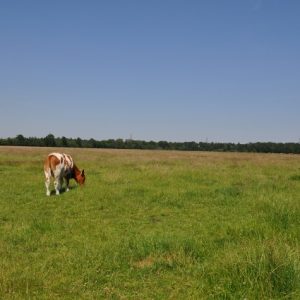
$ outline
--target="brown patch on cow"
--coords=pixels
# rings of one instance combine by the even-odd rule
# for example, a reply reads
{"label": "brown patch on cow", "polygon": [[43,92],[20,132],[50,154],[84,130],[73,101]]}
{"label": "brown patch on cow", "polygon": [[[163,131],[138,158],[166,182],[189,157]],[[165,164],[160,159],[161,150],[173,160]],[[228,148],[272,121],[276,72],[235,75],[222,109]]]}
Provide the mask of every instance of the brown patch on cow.
{"label": "brown patch on cow", "polygon": [[74,178],[76,181],[80,186],[84,185],[85,181],[85,175],[84,170],[80,171],[76,165],[74,164],[73,168],[74,172]]}
{"label": "brown patch on cow", "polygon": [[44,168],[45,170],[50,169],[52,171],[56,169],[56,167],[60,162],[60,161],[56,156],[52,155],[48,156],[45,160],[44,164]]}

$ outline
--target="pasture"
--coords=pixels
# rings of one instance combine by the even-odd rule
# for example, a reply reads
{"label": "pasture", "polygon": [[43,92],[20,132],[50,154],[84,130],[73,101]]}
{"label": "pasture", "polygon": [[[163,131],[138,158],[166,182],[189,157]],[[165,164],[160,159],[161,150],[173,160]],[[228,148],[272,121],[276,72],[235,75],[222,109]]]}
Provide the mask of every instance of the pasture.
{"label": "pasture", "polygon": [[[156,151],[34,148],[18,147],[0,147],[0,299],[300,299],[299,255],[300,222],[300,155]],[[71,154],[80,169],[85,169],[87,179],[85,188],[75,187],[75,182],[71,180],[71,190],[60,195],[47,197],[44,184],[43,163],[45,156],[55,150]]]}

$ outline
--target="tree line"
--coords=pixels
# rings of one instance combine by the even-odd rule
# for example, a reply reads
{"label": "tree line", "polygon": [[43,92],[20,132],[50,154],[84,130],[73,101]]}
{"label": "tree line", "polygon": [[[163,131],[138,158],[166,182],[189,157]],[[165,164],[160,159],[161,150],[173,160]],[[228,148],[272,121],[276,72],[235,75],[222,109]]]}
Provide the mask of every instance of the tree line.
{"label": "tree line", "polygon": [[90,148],[101,148],[124,149],[144,149],[171,150],[194,151],[209,151],[232,152],[247,152],[270,153],[289,153],[300,154],[300,143],[277,143],[271,142],[239,143],[198,142],[193,141],[189,142],[147,141],[140,140],[125,139],[115,139],[101,140],[76,138],[56,137],[52,134],[49,134],[45,137],[40,138],[36,137],[24,137],[21,133],[15,137],[11,138],[0,138],[0,145],[27,146],[52,147],[67,147]]}

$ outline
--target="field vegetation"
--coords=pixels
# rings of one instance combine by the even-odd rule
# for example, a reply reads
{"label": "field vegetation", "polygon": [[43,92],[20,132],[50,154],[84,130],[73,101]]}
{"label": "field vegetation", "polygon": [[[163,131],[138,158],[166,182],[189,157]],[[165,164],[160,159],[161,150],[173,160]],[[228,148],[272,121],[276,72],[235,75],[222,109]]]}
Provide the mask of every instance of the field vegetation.
{"label": "field vegetation", "polygon": [[[162,151],[58,148],[0,147],[0,172],[1,176],[0,199],[0,299],[300,299],[299,239],[300,235],[300,155]],[[44,186],[43,161],[46,155],[55,150],[70,153],[80,169],[85,168],[87,179],[85,188],[76,187],[74,181],[71,191],[47,197]]]}

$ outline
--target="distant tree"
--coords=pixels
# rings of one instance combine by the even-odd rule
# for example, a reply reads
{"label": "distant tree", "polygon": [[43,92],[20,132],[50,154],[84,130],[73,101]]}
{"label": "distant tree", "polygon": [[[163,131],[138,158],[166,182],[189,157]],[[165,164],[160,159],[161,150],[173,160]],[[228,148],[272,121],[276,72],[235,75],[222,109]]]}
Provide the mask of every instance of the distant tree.
{"label": "distant tree", "polygon": [[64,136],[62,136],[61,141],[63,147],[68,147],[68,141],[66,137]]}
{"label": "distant tree", "polygon": [[78,137],[76,140],[76,144],[78,147],[82,147],[82,139]]}
{"label": "distant tree", "polygon": [[28,137],[27,139],[26,137],[26,142],[28,146],[45,146],[44,139],[42,138],[32,137]]}
{"label": "distant tree", "polygon": [[195,142],[184,142],[184,150],[188,150],[193,151],[198,150],[198,144]]}
{"label": "distant tree", "polygon": [[13,145],[14,143],[12,138],[7,138],[7,145]]}
{"label": "distant tree", "polygon": [[155,141],[152,141],[148,142],[148,146],[147,144],[148,148],[149,149],[156,149],[157,147],[157,143]]}
{"label": "distant tree", "polygon": [[8,145],[8,139],[0,139],[0,145]]}
{"label": "distant tree", "polygon": [[134,149],[153,149],[174,150],[178,150],[182,151],[186,150],[199,151],[207,151],[246,152],[269,153],[291,153],[300,154],[300,143],[283,143],[263,142],[249,143],[245,144],[205,142],[175,142],[161,141],[157,142],[153,141],[136,140],[130,139],[126,140],[120,139],[99,140],[89,139],[89,140],[78,138],[74,139],[65,137],[59,138],[55,138],[53,134],[48,134],[45,138],[29,137],[25,137],[21,134],[20,134],[13,138],[0,138],[0,145],[19,145],[21,146],[26,145],[30,146],[67,147],[105,148]]}
{"label": "distant tree", "polygon": [[123,139],[119,138],[120,139],[116,139],[115,142],[115,147],[119,149],[125,148],[124,147],[124,143]]}
{"label": "distant tree", "polygon": [[97,141],[95,139],[91,138],[92,139],[89,139],[88,143],[88,147],[93,148],[97,148]]}
{"label": "distant tree", "polygon": [[169,147],[169,143],[166,141],[159,141],[158,144],[159,148],[162,149],[168,149]]}
{"label": "distant tree", "polygon": [[44,139],[45,146],[50,147],[55,147],[56,145],[56,143],[55,138],[53,134],[48,134]]}
{"label": "distant tree", "polygon": [[16,141],[16,145],[22,146],[26,145],[26,141],[25,137],[21,134],[17,135],[15,139]]}

